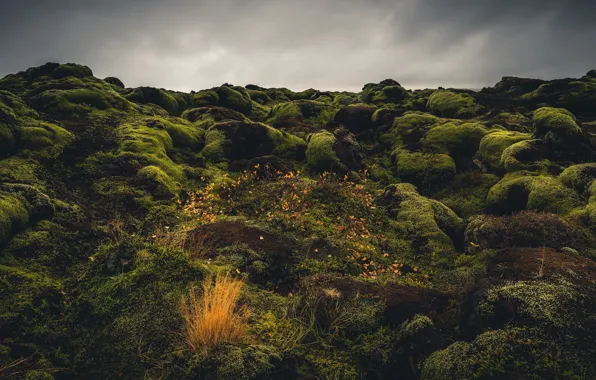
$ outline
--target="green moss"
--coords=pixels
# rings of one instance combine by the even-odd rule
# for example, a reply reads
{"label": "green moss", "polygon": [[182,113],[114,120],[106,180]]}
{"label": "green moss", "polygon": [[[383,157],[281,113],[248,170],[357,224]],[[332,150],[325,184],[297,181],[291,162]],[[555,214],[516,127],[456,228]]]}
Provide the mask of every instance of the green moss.
{"label": "green moss", "polygon": [[465,158],[470,158],[478,151],[478,147],[482,139],[487,133],[486,129],[482,124],[468,123],[458,125],[449,123],[442,125],[436,126],[429,130],[422,142],[423,148],[431,152],[447,154],[451,155],[456,161]]}
{"label": "green moss", "polygon": [[205,131],[199,127],[191,124],[184,120],[178,119],[173,119],[169,120],[161,118],[156,118],[148,121],[147,123],[153,128],[166,130],[171,137],[174,147],[183,147],[198,149],[202,147]]}
{"label": "green moss", "polygon": [[376,104],[389,103],[400,103],[410,95],[398,82],[388,79],[377,84],[371,83],[365,85],[360,95],[360,98],[363,103],[372,103]]}
{"label": "green moss", "polygon": [[287,102],[272,107],[270,112],[270,116],[266,122],[274,126],[278,125],[286,121],[293,119],[302,119],[302,114],[296,102]]}
{"label": "green moss", "polygon": [[138,171],[137,178],[143,185],[147,187],[155,194],[161,197],[165,197],[170,198],[175,196],[180,190],[180,184],[172,180],[172,178],[157,166],[146,166]]}
{"label": "green moss", "polygon": [[481,141],[479,147],[479,155],[484,165],[491,169],[497,169],[502,167],[502,155],[505,150],[512,145],[518,142],[529,140],[531,138],[530,134],[511,131],[495,131],[484,136]]}
{"label": "green moss", "polygon": [[452,117],[464,109],[470,107],[474,104],[474,98],[466,94],[461,94],[445,90],[437,90],[428,99],[427,107],[436,115],[443,117]]}
{"label": "green moss", "polygon": [[124,97],[127,99],[140,104],[153,104],[161,107],[171,115],[177,116],[181,114],[182,110],[174,96],[166,90],[149,87],[140,87],[135,89]]}
{"label": "green moss", "polygon": [[29,151],[34,157],[45,158],[55,158],[61,155],[64,149],[74,141],[75,137],[73,134],[58,126],[48,123],[44,123],[31,120],[27,120],[18,130],[19,140],[19,147],[24,151]]}
{"label": "green moss", "polygon": [[495,213],[503,214],[523,210],[532,210],[546,212],[551,212],[557,214],[564,215],[568,213],[579,204],[579,196],[572,190],[567,188],[556,178],[545,176],[530,175],[523,172],[506,176],[494,186],[490,190],[487,197],[487,205],[488,209]]}
{"label": "green moss", "polygon": [[538,324],[545,324],[552,327],[561,329],[580,328],[586,322],[570,311],[576,310],[577,306],[586,303],[586,296],[571,283],[561,278],[552,282],[542,281],[521,281],[508,283],[491,288],[487,291],[485,300],[479,306],[481,315],[484,310],[492,310],[491,304],[502,302],[509,302],[516,305],[516,313],[523,317],[530,318]]}
{"label": "green moss", "polygon": [[240,112],[246,115],[250,114],[252,109],[253,105],[251,101],[250,96],[247,90],[241,87],[228,87],[224,86],[216,89],[217,94],[219,98],[218,105]]}
{"label": "green moss", "polygon": [[117,128],[116,132],[120,138],[120,143],[118,157],[129,157],[128,161],[132,164],[135,164],[129,161],[131,157],[139,163],[134,165],[148,166],[153,165],[158,167],[175,180],[179,180],[183,177],[181,169],[168,157],[167,150],[173,149],[173,141],[167,131],[149,127],[144,125],[125,124]]}
{"label": "green moss", "polygon": [[499,379],[510,378],[513,373],[517,377],[522,376],[526,379],[538,380],[546,378],[579,380],[585,377],[585,371],[589,370],[589,363],[577,363],[577,355],[571,350],[566,350],[564,346],[545,338],[541,330],[512,328],[505,330],[498,330],[488,331],[478,336],[471,342],[456,342],[444,350],[433,353],[424,363],[421,374],[421,380],[476,379]]}
{"label": "green moss", "polygon": [[216,91],[212,90],[204,90],[198,92],[192,96],[192,102],[195,107],[202,107],[210,105],[217,105],[219,102],[219,96]]}
{"label": "green moss", "polygon": [[550,164],[549,160],[542,159],[541,140],[524,140],[515,143],[506,148],[501,155],[501,159],[500,166],[504,168],[507,172],[514,172],[522,170],[539,171],[543,171],[547,169]]}
{"label": "green moss", "polygon": [[509,130],[524,132],[531,132],[531,126],[532,122],[530,119],[519,113],[515,113],[503,112],[492,118],[491,117],[491,122],[505,126]]}
{"label": "green moss", "polygon": [[346,170],[345,166],[341,163],[334,150],[334,146],[336,142],[336,138],[332,133],[325,131],[311,135],[308,143],[308,147],[306,151],[307,165],[312,169],[319,172],[328,171],[337,171],[342,172]]}
{"label": "green moss", "polygon": [[278,130],[262,123],[256,123],[236,121],[232,121],[216,124],[207,131],[206,138],[205,147],[202,152],[203,156],[214,162],[220,162],[228,160],[236,160],[249,159],[269,155],[274,155],[284,158],[295,158],[304,154],[304,150],[306,146],[303,140],[293,135]]}
{"label": "green moss", "polygon": [[581,128],[577,125],[575,116],[565,109],[549,107],[543,107],[536,110],[533,115],[534,133],[537,138],[540,138],[548,134],[549,132],[559,136],[565,137],[578,135],[582,133]]}
{"label": "green moss", "polygon": [[52,380],[55,378],[50,373],[41,371],[33,370],[35,371],[28,371],[25,376],[25,380]]}
{"label": "green moss", "polygon": [[22,199],[0,192],[0,244],[4,243],[9,238],[12,233],[26,225],[29,219],[29,212],[28,207],[24,204]]}
{"label": "green moss", "polygon": [[6,159],[0,160],[0,182],[13,183],[38,184],[40,182],[37,176],[37,172],[40,170],[40,166],[37,160],[12,157]]}
{"label": "green moss", "polygon": [[4,158],[12,153],[14,149],[15,141],[14,136],[10,128],[4,123],[0,122],[0,158]]}
{"label": "green moss", "polygon": [[392,153],[392,160],[394,160],[397,176],[404,181],[412,183],[419,187],[425,191],[445,183],[451,179],[456,174],[456,166],[454,161],[449,155],[432,153],[416,152],[412,152],[402,149],[398,149]]}
{"label": "green moss", "polygon": [[225,160],[224,144],[226,140],[226,135],[221,130],[215,129],[211,129],[207,131],[205,138],[205,146],[202,151],[202,155],[206,158],[212,161],[216,162],[220,162]]}
{"label": "green moss", "polygon": [[52,74],[54,78],[58,79],[67,77],[71,76],[72,77],[77,77],[81,78],[93,76],[93,72],[89,67],[72,63],[62,64],[55,68]]}
{"label": "green moss", "polygon": [[562,183],[578,192],[579,194],[583,194],[590,188],[596,177],[596,163],[587,163],[570,166],[558,176]]}
{"label": "green moss", "polygon": [[437,199],[456,212],[460,217],[467,217],[482,213],[486,207],[486,201],[487,195],[490,190],[500,179],[496,175],[473,172],[466,172],[455,176],[453,180],[442,190],[436,195]]}
{"label": "green moss", "polygon": [[389,132],[381,136],[381,141],[391,146],[400,145],[412,146],[418,143],[426,134],[439,120],[438,118],[432,115],[420,112],[408,112],[402,116],[395,118],[392,127]]}
{"label": "green moss", "polygon": [[418,194],[414,186],[410,184],[389,185],[385,190],[384,198],[391,216],[404,228],[407,238],[412,244],[415,251],[425,254],[430,254],[434,257],[456,252],[453,239],[457,240],[463,229],[462,220],[451,210],[440,202],[428,199]]}

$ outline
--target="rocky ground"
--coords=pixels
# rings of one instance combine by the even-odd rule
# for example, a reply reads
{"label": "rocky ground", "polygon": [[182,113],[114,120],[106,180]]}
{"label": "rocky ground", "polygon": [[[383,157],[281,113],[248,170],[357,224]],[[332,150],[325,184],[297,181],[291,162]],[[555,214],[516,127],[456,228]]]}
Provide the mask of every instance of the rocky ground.
{"label": "rocky ground", "polygon": [[[97,79],[85,65],[51,63],[0,79],[0,378],[68,379],[596,379],[596,165],[596,70],[578,79],[543,80],[506,77],[494,86],[477,91],[450,89],[409,91],[393,80],[367,84],[360,93],[309,91],[227,85],[188,94],[148,87],[128,88],[117,78]],[[239,302],[250,312],[247,339],[195,353],[184,344],[180,302],[189,290],[217,272],[230,272],[246,283]]]}

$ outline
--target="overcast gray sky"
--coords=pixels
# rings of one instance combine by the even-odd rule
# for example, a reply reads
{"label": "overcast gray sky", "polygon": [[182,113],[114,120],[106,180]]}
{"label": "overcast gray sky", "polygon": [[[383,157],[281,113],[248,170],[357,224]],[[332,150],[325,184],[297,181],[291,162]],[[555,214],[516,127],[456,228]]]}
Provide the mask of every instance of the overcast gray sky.
{"label": "overcast gray sky", "polygon": [[144,85],[186,91],[212,87],[226,82],[239,85],[256,84],[267,87],[282,86],[297,90],[313,87],[318,89],[359,91],[365,83],[393,78],[409,89],[440,86],[476,88],[493,84],[505,75],[545,78],[578,77],[596,67],[596,0],[301,0],[297,1],[267,0],[0,0],[0,76],[50,61],[83,63],[90,66],[98,77],[117,76],[129,87]]}

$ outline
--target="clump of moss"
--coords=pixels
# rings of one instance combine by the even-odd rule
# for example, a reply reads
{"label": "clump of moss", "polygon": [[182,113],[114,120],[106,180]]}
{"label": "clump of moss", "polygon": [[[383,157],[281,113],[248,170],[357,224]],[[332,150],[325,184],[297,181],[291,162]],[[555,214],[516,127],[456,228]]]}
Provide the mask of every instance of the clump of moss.
{"label": "clump of moss", "polygon": [[17,131],[19,139],[18,145],[24,153],[30,152],[30,155],[41,158],[55,158],[62,154],[63,150],[74,141],[75,137],[73,134],[58,126],[48,123],[37,122],[32,120],[26,120]]}
{"label": "clump of moss", "polygon": [[498,124],[504,126],[508,130],[513,131],[526,132],[530,132],[532,128],[531,125],[533,121],[520,113],[515,113],[503,112],[492,118],[491,118],[490,122]]}
{"label": "clump of moss", "polygon": [[450,209],[438,201],[432,200],[419,195],[414,186],[410,184],[389,185],[384,192],[382,203],[387,207],[389,215],[401,224],[405,231],[415,250],[419,252],[438,256],[456,252],[454,241],[459,242],[463,229],[463,224],[461,219]]}
{"label": "clump of moss", "polygon": [[500,180],[498,176],[491,174],[485,174],[477,172],[464,172],[466,173],[457,174],[452,181],[447,184],[435,197],[462,217],[466,218],[483,212],[486,207],[486,201],[487,195],[491,188]]}
{"label": "clump of moss", "polygon": [[404,181],[412,183],[419,187],[425,191],[436,187],[447,182],[452,179],[456,172],[456,165],[454,160],[447,154],[418,152],[411,152],[407,150],[398,148],[392,154],[392,162],[394,163],[397,176]]}
{"label": "clump of moss", "polygon": [[567,110],[561,108],[543,107],[536,110],[533,115],[534,131],[535,138],[542,138],[551,133],[557,136],[566,137],[580,135],[582,132],[581,128],[577,125],[575,116]]}
{"label": "clump of moss", "polygon": [[219,98],[218,105],[240,112],[246,115],[250,114],[252,110],[253,106],[250,96],[248,92],[245,88],[241,87],[233,87],[223,86],[216,89],[216,92]]}
{"label": "clump of moss", "polygon": [[494,186],[490,190],[487,197],[487,207],[489,211],[499,214],[504,214],[524,210],[532,210],[545,212],[549,212],[562,215],[569,213],[572,209],[579,205],[579,197],[574,191],[566,187],[557,179],[549,176],[541,175],[534,175],[524,172],[521,172],[506,176]]}
{"label": "clump of moss", "polygon": [[0,244],[4,243],[10,236],[13,232],[25,226],[29,219],[29,212],[28,207],[24,204],[23,200],[3,192],[0,192]]}
{"label": "clump of moss", "polygon": [[398,103],[409,97],[408,93],[398,82],[388,79],[377,84],[371,83],[365,85],[360,95],[360,98],[363,103],[381,104],[392,103]]}
{"label": "clump of moss", "polygon": [[220,162],[226,160],[236,160],[249,159],[262,156],[271,155],[276,155],[283,158],[297,158],[303,155],[306,148],[306,143],[301,139],[296,136],[278,130],[262,123],[258,123],[235,121],[229,121],[216,124],[207,131],[205,138],[205,147],[202,152],[203,156],[214,162]]}
{"label": "clump of moss", "polygon": [[478,215],[471,217],[465,232],[467,241],[478,245],[483,249],[499,249],[513,247],[550,247],[556,249],[568,247],[581,251],[591,250],[594,243],[592,237],[578,225],[562,218],[554,214],[530,211],[524,211],[507,216]]}
{"label": "clump of moss", "polygon": [[583,378],[586,372],[591,373],[593,369],[587,360],[579,361],[573,349],[568,349],[564,346],[546,338],[541,330],[521,328],[508,328],[510,329],[488,331],[478,336],[471,342],[455,342],[446,349],[434,353],[424,361],[420,379],[425,380],[508,378],[512,376],[522,376],[528,379],[537,380],[547,378],[554,378],[579,379]]}
{"label": "clump of moss", "polygon": [[586,163],[584,164],[573,165],[565,169],[559,176],[562,183],[578,192],[580,194],[584,194],[590,187],[596,178],[596,163]]}
{"label": "clump of moss", "polygon": [[512,131],[494,131],[484,136],[480,142],[479,149],[479,155],[484,165],[491,169],[498,169],[502,167],[502,156],[504,151],[513,144],[523,141],[529,140],[532,136],[530,134]]}
{"label": "clump of moss", "polygon": [[439,120],[437,117],[426,113],[418,112],[409,112],[395,119],[391,128],[389,131],[381,136],[381,140],[391,146],[400,145],[404,145],[411,148],[415,148],[419,142],[433,126],[437,124]]}
{"label": "clump of moss", "polygon": [[310,136],[308,142],[308,146],[306,152],[307,165],[312,169],[319,172],[328,171],[337,171],[342,172],[346,170],[346,168],[337,156],[334,150],[334,146],[336,143],[336,138],[331,132],[323,131]]}
{"label": "clump of moss", "polygon": [[171,115],[176,116],[180,115],[182,111],[175,97],[166,90],[149,87],[140,87],[133,90],[129,94],[125,95],[125,98],[133,102],[141,104],[153,104],[161,107]]}
{"label": "clump of moss", "polygon": [[550,161],[542,158],[544,154],[543,144],[541,140],[524,140],[515,143],[506,148],[501,155],[501,159],[500,166],[504,168],[507,172],[514,172],[522,170],[537,171],[544,171],[550,165]]}
{"label": "clump of moss", "polygon": [[15,143],[15,139],[11,129],[5,124],[0,122],[0,153],[0,158],[6,157],[12,153],[14,149]]}
{"label": "clump of moss", "polygon": [[141,182],[142,186],[148,187],[150,191],[160,197],[172,198],[180,191],[180,184],[172,180],[172,178],[157,166],[146,166],[139,170],[137,174],[137,179]]}
{"label": "clump of moss", "polygon": [[425,150],[434,152],[448,154],[457,161],[461,161],[463,159],[470,158],[478,151],[478,147],[482,138],[487,134],[487,130],[482,124],[468,123],[458,125],[451,123],[432,127],[421,142]]}
{"label": "clump of moss", "polygon": [[192,102],[195,107],[202,107],[212,105],[217,105],[219,102],[219,96],[215,90],[203,90],[196,93],[192,96]]}
{"label": "clump of moss", "polygon": [[446,90],[437,90],[428,99],[427,107],[436,115],[443,117],[454,117],[459,112],[474,105],[474,98],[466,94],[461,94]]}

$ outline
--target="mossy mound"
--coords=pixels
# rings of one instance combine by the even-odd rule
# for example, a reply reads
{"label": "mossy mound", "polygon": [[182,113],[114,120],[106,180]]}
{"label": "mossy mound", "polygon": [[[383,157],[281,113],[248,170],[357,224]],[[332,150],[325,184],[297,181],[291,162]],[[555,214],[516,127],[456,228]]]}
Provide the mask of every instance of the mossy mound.
{"label": "mossy mound", "polygon": [[533,175],[530,173],[520,172],[506,176],[494,186],[490,190],[487,197],[487,208],[491,213],[504,214],[525,210],[531,210],[545,212],[549,212],[562,215],[566,214],[579,205],[579,197],[574,191],[566,187],[556,178],[543,175]]}
{"label": "mossy mound", "polygon": [[407,150],[398,148],[392,154],[392,161],[395,166],[396,174],[402,180],[413,184],[417,186],[423,191],[435,188],[447,182],[452,179],[456,172],[456,166],[455,162],[449,155],[445,154],[418,152],[411,152]]}
{"label": "mossy mound", "polygon": [[467,242],[475,244],[482,249],[489,249],[515,247],[548,247],[556,249],[561,249],[567,247],[572,248],[580,252],[586,252],[589,257],[593,249],[593,237],[579,226],[554,214],[529,211],[524,211],[507,216],[477,215],[471,218],[465,232]]}
{"label": "mossy mound", "polygon": [[484,136],[481,141],[479,147],[479,156],[485,166],[493,170],[501,168],[503,163],[502,158],[503,152],[512,145],[519,142],[528,140],[532,137],[530,134],[512,131],[494,131]]}
{"label": "mossy mound", "polygon": [[403,145],[411,149],[414,149],[419,146],[419,142],[433,126],[439,122],[438,118],[432,115],[420,112],[408,112],[402,116],[394,119],[391,129],[386,133],[381,136],[381,141],[391,146],[399,145]]}
{"label": "mossy mound", "polygon": [[482,213],[486,207],[486,201],[487,195],[491,188],[499,181],[499,177],[495,175],[476,172],[466,172],[457,175],[440,191],[434,196],[440,201],[457,213],[461,217],[465,218]]}
{"label": "mossy mound", "polygon": [[125,95],[125,98],[133,102],[141,104],[154,104],[166,110],[170,115],[177,116],[181,114],[182,110],[174,96],[167,91],[166,90],[149,87],[140,87],[135,89]]}
{"label": "mossy mound", "polygon": [[573,189],[580,194],[585,194],[590,188],[596,178],[596,163],[588,163],[584,164],[573,165],[565,169],[559,176],[559,178],[563,184]]}
{"label": "mossy mound", "polygon": [[298,100],[290,102],[282,103],[272,107],[267,117],[267,123],[277,128],[283,128],[291,131],[302,132],[311,132],[326,127],[328,123],[334,120],[335,115],[337,111],[337,107],[331,104],[312,100]]}
{"label": "mossy mound", "polygon": [[550,161],[542,158],[547,154],[545,144],[540,140],[522,140],[511,145],[502,152],[500,164],[507,172],[514,172],[522,170],[537,171],[544,171],[550,165]]}
{"label": "mossy mound", "polygon": [[456,247],[461,240],[463,231],[463,224],[461,219],[449,208],[437,201],[420,196],[412,184],[389,185],[385,190],[382,199],[382,203],[388,210],[389,216],[393,218],[403,226],[409,239],[412,243],[415,251],[439,257],[445,254],[455,253]]}
{"label": "mossy mound", "polygon": [[532,120],[529,118],[518,112],[517,113],[503,112],[489,119],[492,124],[500,125],[511,131],[516,131],[524,133],[532,131]]}
{"label": "mossy mound", "polygon": [[308,146],[306,152],[307,165],[313,170],[320,172],[331,171],[345,172],[346,168],[337,156],[334,150],[337,141],[335,136],[331,132],[323,131],[310,136],[308,140]]}
{"label": "mossy mound", "polygon": [[35,157],[48,159],[57,157],[61,155],[65,148],[73,142],[75,138],[73,134],[58,126],[48,123],[42,123],[32,120],[26,120],[21,123],[21,127],[17,131],[19,151],[23,154]]}
{"label": "mossy mound", "polygon": [[586,367],[577,365],[574,352],[563,347],[556,345],[542,334],[540,330],[516,328],[488,331],[480,335],[471,342],[458,342],[454,343],[444,350],[433,353],[424,363],[421,374],[421,380],[476,379],[501,378],[518,378],[531,379],[558,378],[581,379]]}
{"label": "mossy mound", "polygon": [[383,103],[400,103],[409,96],[408,92],[397,82],[391,79],[387,79],[377,84],[371,83],[365,85],[360,95],[360,99],[364,103],[378,104]]}
{"label": "mossy mound", "polygon": [[422,146],[425,151],[447,154],[454,158],[456,162],[461,165],[466,160],[470,160],[478,150],[481,139],[489,132],[482,124],[466,123],[459,125],[450,123],[442,125],[436,126],[430,129],[422,141]]}
{"label": "mossy mound", "polygon": [[549,134],[553,134],[558,137],[566,137],[578,135],[582,133],[581,129],[577,124],[575,116],[567,110],[561,108],[543,107],[533,112],[534,134],[537,138],[544,138]]}
{"label": "mossy mound", "polygon": [[203,156],[210,160],[217,162],[228,160],[236,160],[249,159],[261,156],[273,155],[285,158],[299,158],[303,155],[306,148],[306,143],[298,137],[276,129],[261,123],[255,123],[235,121],[229,121],[216,124],[207,131],[205,138],[205,147],[202,152]]}
{"label": "mossy mound", "polygon": [[29,211],[23,200],[19,198],[4,192],[0,192],[0,244],[4,243],[11,235],[12,233],[25,226],[29,219]]}
{"label": "mossy mound", "polygon": [[427,107],[430,109],[433,114],[443,117],[457,117],[458,113],[463,114],[474,105],[474,98],[464,93],[457,93],[446,90],[437,90],[428,99]]}
{"label": "mossy mound", "polygon": [[372,119],[373,115],[377,109],[377,107],[364,104],[353,104],[342,108],[337,112],[334,118],[334,121],[347,129],[351,132],[357,134],[365,132],[371,132],[374,125]]}

